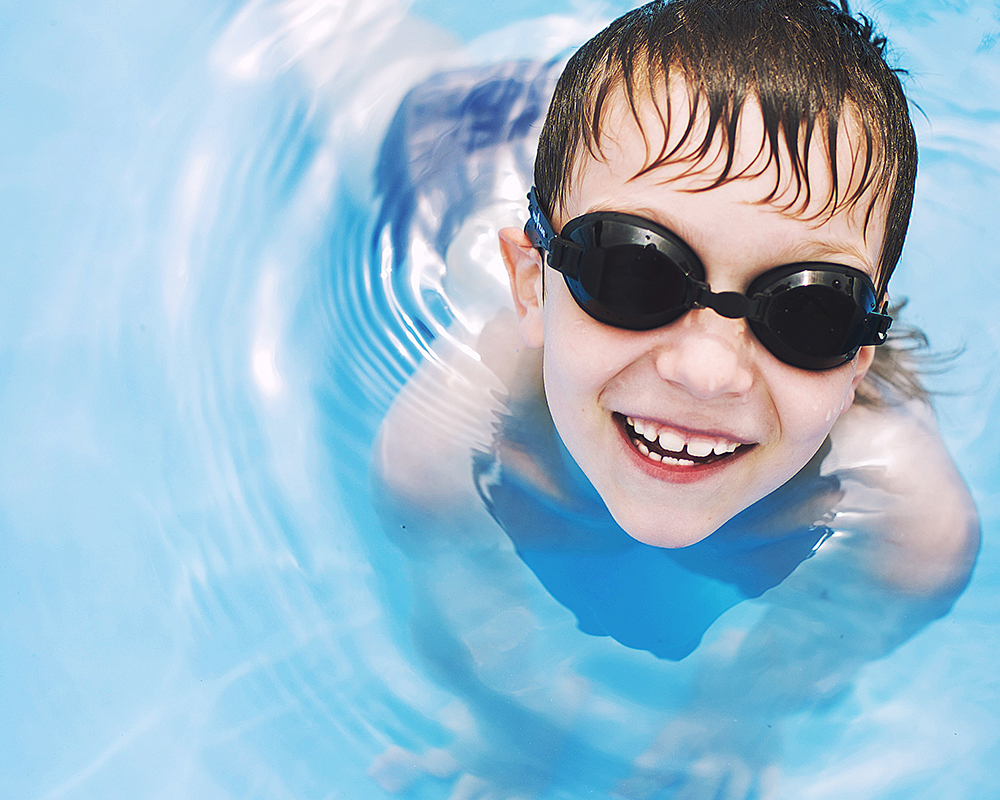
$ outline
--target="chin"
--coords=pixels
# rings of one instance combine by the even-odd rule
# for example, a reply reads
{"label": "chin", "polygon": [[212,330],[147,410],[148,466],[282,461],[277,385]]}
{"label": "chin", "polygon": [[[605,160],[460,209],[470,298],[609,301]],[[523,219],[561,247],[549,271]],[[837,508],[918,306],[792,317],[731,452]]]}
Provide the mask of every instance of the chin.
{"label": "chin", "polygon": [[665,524],[644,520],[640,522],[619,517],[611,508],[612,515],[621,528],[632,538],[644,544],[665,549],[679,549],[698,543],[719,529],[729,518],[720,518],[716,521],[696,520],[672,520],[669,524]]}

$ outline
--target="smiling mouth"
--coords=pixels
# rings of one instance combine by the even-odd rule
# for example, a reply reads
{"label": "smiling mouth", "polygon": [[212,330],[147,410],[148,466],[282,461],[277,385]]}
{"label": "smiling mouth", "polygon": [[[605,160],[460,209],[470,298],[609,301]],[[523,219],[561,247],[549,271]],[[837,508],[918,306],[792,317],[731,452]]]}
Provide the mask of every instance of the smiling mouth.
{"label": "smiling mouth", "polygon": [[685,467],[704,466],[732,458],[752,448],[754,444],[745,444],[723,438],[686,435],[674,429],[663,426],[651,421],[634,418],[615,413],[616,420],[623,429],[633,448],[648,460],[666,465]]}

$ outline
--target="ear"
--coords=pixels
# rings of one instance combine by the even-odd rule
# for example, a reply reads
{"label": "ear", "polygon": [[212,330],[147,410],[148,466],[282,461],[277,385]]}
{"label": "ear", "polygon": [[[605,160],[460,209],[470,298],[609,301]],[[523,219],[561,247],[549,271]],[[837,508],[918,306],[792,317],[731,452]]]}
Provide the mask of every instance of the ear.
{"label": "ear", "polygon": [[504,228],[499,233],[499,241],[501,254],[507,270],[515,307],[519,320],[519,330],[522,339],[527,346],[537,348],[542,347],[544,336],[542,305],[542,256],[532,245],[525,233],[517,228]]}
{"label": "ear", "polygon": [[875,346],[865,346],[860,349],[856,358],[856,371],[852,382],[851,391],[852,403],[855,391],[867,374],[874,360],[875,354]]}

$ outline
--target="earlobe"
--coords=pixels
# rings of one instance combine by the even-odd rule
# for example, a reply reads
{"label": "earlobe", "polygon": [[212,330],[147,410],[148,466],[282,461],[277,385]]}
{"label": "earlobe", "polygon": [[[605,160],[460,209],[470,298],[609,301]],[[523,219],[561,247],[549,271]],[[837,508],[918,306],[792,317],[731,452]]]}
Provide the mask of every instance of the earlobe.
{"label": "earlobe", "polygon": [[855,390],[867,374],[874,360],[875,354],[875,346],[864,346],[859,351],[857,357],[856,372],[852,382],[852,388]]}
{"label": "earlobe", "polygon": [[508,275],[515,307],[519,320],[519,330],[522,339],[527,346],[537,348],[542,346],[544,337],[542,310],[542,256],[531,244],[524,232],[517,228],[504,228],[499,233],[499,241],[501,253]]}
{"label": "earlobe", "polygon": [[855,374],[852,380],[850,391],[848,407],[853,403],[857,388],[866,376],[873,363],[875,356],[875,346],[864,346],[859,351],[856,357]]}

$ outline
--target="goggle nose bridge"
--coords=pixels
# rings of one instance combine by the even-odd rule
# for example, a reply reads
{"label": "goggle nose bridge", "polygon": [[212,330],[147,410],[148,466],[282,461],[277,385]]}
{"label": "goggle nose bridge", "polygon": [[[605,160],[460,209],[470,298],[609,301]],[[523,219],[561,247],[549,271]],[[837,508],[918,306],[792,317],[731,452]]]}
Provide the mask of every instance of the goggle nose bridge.
{"label": "goggle nose bridge", "polygon": [[726,291],[717,293],[712,291],[707,283],[695,281],[697,288],[693,303],[695,308],[709,308],[721,316],[729,319],[754,318],[759,315],[761,302],[758,298],[751,298],[739,292]]}

